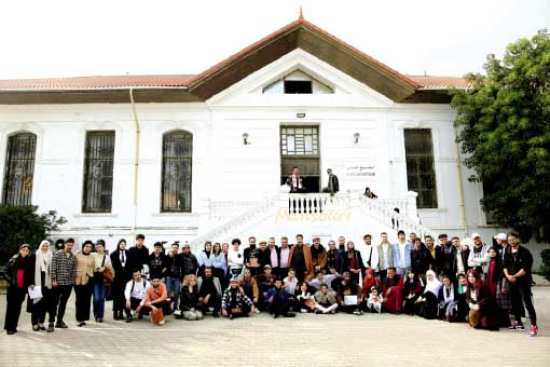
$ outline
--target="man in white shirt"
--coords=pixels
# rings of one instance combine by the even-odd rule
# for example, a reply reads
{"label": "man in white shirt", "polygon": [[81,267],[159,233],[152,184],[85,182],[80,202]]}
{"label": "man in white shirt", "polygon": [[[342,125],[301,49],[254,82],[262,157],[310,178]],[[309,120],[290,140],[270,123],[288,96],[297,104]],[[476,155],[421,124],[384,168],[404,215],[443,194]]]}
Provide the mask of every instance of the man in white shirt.
{"label": "man in white shirt", "polygon": [[342,278],[342,275],[337,273],[335,268],[332,266],[329,270],[329,274],[325,275],[322,271],[318,271],[315,278],[306,283],[317,291],[320,290],[322,285],[326,284],[331,292],[334,290],[332,286],[333,282],[337,279]]}
{"label": "man in white shirt", "polygon": [[288,273],[289,275],[289,265],[290,247],[288,243],[288,238],[286,237],[281,237],[281,246],[279,249],[279,257],[280,261],[279,266],[279,276],[280,278],[284,278]]}
{"label": "man in white shirt", "polygon": [[268,246],[267,251],[269,251],[270,262],[272,269],[273,274],[277,276],[278,278],[282,279],[287,274],[283,274],[285,275],[280,274],[280,249],[276,246],[274,237],[269,237],[268,242]]}
{"label": "man in white shirt", "polygon": [[138,318],[141,319],[143,314],[148,313],[144,306],[145,291],[150,282],[142,278],[141,271],[140,269],[136,269],[133,273],[132,278],[126,285],[124,295],[125,293],[126,305],[125,303],[126,322],[128,323],[132,321],[132,309],[138,314]]}
{"label": "man in white shirt", "polygon": [[232,240],[232,248],[228,250],[228,254],[227,256],[229,269],[231,276],[239,276],[242,271],[244,261],[244,257],[242,252],[239,247],[241,243],[240,239],[236,238]]}
{"label": "man in white shirt", "polygon": [[373,269],[377,269],[379,260],[378,255],[378,250],[376,246],[372,244],[372,236],[369,234],[367,234],[363,237],[365,245],[363,249],[361,250],[361,254],[363,262],[365,269],[371,268]]}

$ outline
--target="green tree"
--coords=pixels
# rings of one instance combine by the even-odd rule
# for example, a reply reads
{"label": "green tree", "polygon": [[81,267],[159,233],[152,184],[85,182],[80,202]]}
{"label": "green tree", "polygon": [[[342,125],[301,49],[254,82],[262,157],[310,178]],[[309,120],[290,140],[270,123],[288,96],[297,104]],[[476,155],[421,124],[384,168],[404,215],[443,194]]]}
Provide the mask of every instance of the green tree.
{"label": "green tree", "polygon": [[534,235],[540,240],[550,239],[550,36],[547,30],[541,30],[531,39],[521,39],[509,45],[502,60],[498,60],[494,55],[489,55],[484,66],[487,75],[471,74],[466,75],[471,87],[466,90],[452,90],[452,106],[457,112],[456,124],[459,129],[459,140],[466,157],[466,165],[477,172],[476,180],[484,183],[485,193],[481,203],[485,211],[493,211],[497,224],[517,230],[525,241]]}
{"label": "green tree", "polygon": [[42,214],[37,214],[38,207],[34,206],[16,206],[4,204],[0,204],[0,265],[4,265],[10,257],[16,253],[20,245],[26,243],[30,245],[33,249],[37,248],[41,241],[47,238],[51,233],[59,230],[59,226],[67,222],[64,217],[58,217],[56,212],[52,211]]}

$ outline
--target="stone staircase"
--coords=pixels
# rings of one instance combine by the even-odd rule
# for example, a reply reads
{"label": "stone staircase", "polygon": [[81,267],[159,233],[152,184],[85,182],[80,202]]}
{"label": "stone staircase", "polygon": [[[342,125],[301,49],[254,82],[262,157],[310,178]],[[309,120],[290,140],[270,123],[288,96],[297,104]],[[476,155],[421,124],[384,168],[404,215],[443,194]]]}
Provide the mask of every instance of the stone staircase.
{"label": "stone staircase", "polygon": [[[248,236],[255,236],[259,240],[266,240],[271,236],[277,237],[288,236],[291,243],[297,233],[302,233],[308,243],[313,235],[320,235],[323,244],[342,235],[360,245],[363,235],[367,233],[372,234],[375,244],[381,232],[387,232],[391,241],[397,240],[397,230],[402,229],[407,233],[414,232],[420,236],[437,234],[419,223],[416,205],[416,192],[409,192],[405,198],[388,200],[382,199],[370,199],[357,192],[340,192],[333,196],[323,193],[289,194],[287,187],[282,186],[277,194],[254,204],[237,202],[211,203],[213,209],[211,212],[213,227],[191,240],[192,251],[200,251],[205,241],[230,242],[232,238],[240,238],[246,245]],[[399,208],[399,214],[394,210]]]}

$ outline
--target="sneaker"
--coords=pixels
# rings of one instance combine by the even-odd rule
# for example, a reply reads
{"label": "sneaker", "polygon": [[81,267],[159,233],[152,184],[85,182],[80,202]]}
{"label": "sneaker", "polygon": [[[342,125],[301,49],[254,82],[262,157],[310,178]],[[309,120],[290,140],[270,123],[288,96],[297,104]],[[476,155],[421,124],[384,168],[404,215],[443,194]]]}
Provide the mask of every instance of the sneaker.
{"label": "sneaker", "polygon": [[131,315],[127,315],[125,321],[126,323],[130,323],[132,320],[133,319]]}
{"label": "sneaker", "polygon": [[260,314],[262,312],[257,308],[256,307],[254,312],[257,314]]}
{"label": "sneaker", "polygon": [[306,309],[302,308],[300,312],[303,313],[307,313],[308,311]]}
{"label": "sneaker", "polygon": [[41,330],[40,329],[38,325],[33,325],[32,328],[32,330],[37,332]]}
{"label": "sneaker", "polygon": [[41,331],[45,331],[46,329],[44,325],[45,324],[39,324],[39,330]]}
{"label": "sneaker", "polygon": [[511,330],[516,330],[518,326],[518,323],[516,322],[512,322],[510,326],[507,328]]}
{"label": "sneaker", "polygon": [[54,325],[53,323],[49,323],[47,328],[46,331],[49,332],[54,332]]}
{"label": "sneaker", "polygon": [[355,315],[361,315],[361,311],[360,310],[356,310],[352,313]]}
{"label": "sneaker", "polygon": [[165,321],[165,319],[162,320],[158,322],[159,326],[160,326],[164,325]]}
{"label": "sneaker", "polygon": [[68,326],[64,321],[60,321],[58,322],[57,322],[55,326],[56,328],[60,328],[64,329],[68,328]]}
{"label": "sneaker", "polygon": [[82,322],[78,322],[77,326],[80,327],[82,327],[86,325],[86,324],[83,320]]}
{"label": "sneaker", "polygon": [[538,335],[538,326],[532,325],[531,324],[529,335],[532,337],[534,337]]}
{"label": "sneaker", "polygon": [[521,325],[517,325],[516,328],[516,330],[524,330],[525,328],[525,327],[522,323]]}

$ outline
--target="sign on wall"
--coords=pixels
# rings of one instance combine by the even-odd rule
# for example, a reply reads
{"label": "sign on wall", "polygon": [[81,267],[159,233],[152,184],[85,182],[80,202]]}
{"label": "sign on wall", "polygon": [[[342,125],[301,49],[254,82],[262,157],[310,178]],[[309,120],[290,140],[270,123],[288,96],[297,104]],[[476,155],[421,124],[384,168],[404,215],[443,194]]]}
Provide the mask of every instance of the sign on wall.
{"label": "sign on wall", "polygon": [[375,165],[370,162],[351,162],[345,164],[345,176],[348,181],[362,182],[369,181],[376,179],[376,172]]}

